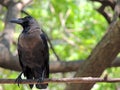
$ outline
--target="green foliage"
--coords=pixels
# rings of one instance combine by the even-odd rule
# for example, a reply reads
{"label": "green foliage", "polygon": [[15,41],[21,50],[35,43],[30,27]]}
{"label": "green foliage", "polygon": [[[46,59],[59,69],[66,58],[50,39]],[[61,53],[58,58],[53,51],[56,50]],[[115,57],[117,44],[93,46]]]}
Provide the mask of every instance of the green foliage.
{"label": "green foliage", "polygon": [[115,83],[99,83],[95,85],[94,86],[91,90],[116,90]]}
{"label": "green foliage", "polygon": [[[62,60],[69,60],[84,59],[88,56],[93,48],[96,44],[101,38],[102,34],[103,35],[107,25],[105,19],[98,13],[94,10],[93,9],[92,5],[90,2],[88,3],[84,1],[85,2],[79,2],[76,0],[75,1],[69,0],[60,0],[59,3],[55,0],[50,0],[49,2],[45,0],[46,1],[37,1],[33,3],[33,5],[28,8],[25,9],[40,22],[41,22],[44,29],[52,40],[52,42],[56,51],[59,55]],[[52,57],[53,60],[56,58]],[[40,9],[37,9],[38,8]]]}

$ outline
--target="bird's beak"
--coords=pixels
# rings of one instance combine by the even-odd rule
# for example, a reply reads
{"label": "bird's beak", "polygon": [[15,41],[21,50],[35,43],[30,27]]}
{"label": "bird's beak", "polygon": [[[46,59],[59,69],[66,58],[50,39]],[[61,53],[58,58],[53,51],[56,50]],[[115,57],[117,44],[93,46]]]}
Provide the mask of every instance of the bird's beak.
{"label": "bird's beak", "polygon": [[23,22],[23,20],[21,19],[11,19],[10,22],[13,23],[22,24]]}

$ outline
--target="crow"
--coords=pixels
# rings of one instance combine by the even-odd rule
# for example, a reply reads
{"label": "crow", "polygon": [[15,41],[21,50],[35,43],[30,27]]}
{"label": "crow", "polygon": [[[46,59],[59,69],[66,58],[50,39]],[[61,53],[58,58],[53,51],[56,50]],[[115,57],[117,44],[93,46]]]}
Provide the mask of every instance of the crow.
{"label": "crow", "polygon": [[[19,34],[18,43],[18,53],[20,65],[22,67],[22,71],[19,76],[18,76],[16,80],[19,86],[20,81],[22,80],[21,75],[24,74],[24,76],[28,79],[38,79],[38,82],[42,82],[45,78],[49,78],[49,50],[46,37],[45,34],[46,33],[43,33],[41,28],[39,26],[36,20],[31,16],[27,16],[23,18],[13,19],[9,21],[12,23],[16,23],[22,26],[23,28],[23,29],[20,35]],[[39,89],[43,89],[47,88],[48,84],[36,84],[36,87]],[[29,84],[29,85],[31,89],[33,88],[33,84]]]}

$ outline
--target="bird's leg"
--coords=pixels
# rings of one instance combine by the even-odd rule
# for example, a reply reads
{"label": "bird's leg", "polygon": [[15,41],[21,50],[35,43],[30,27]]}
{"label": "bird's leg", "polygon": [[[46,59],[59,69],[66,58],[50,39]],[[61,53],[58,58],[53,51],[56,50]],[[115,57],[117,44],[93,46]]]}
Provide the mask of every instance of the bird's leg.
{"label": "bird's leg", "polygon": [[23,72],[23,70],[17,78],[16,78],[15,82],[17,82],[18,84],[19,87],[19,82],[20,83],[22,79],[21,76]]}
{"label": "bird's leg", "polygon": [[42,75],[38,80],[38,82],[43,82],[44,80],[45,74],[45,70],[44,68]]}

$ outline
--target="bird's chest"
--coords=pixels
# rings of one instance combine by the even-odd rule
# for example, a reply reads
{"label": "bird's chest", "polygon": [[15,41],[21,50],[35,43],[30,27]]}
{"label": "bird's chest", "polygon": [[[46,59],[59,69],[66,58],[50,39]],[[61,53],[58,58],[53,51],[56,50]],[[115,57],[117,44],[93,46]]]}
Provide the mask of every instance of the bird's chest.
{"label": "bird's chest", "polygon": [[30,50],[34,49],[37,44],[40,43],[41,43],[39,35],[33,34],[21,34],[19,37],[19,41],[18,42],[20,46],[26,50]]}

